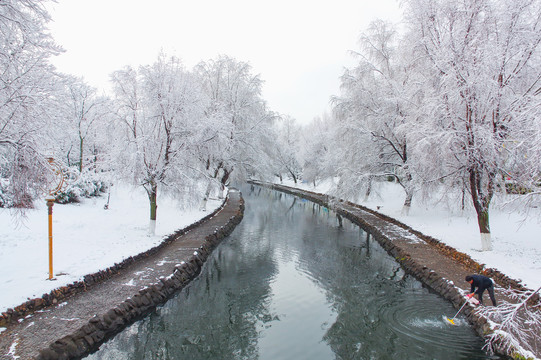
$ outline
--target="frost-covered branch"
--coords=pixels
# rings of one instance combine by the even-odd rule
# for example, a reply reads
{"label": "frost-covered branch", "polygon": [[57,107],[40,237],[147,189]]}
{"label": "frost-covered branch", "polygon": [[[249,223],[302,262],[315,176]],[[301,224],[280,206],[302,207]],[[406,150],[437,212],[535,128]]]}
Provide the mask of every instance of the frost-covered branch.
{"label": "frost-covered branch", "polygon": [[483,315],[491,321],[491,325],[493,332],[486,336],[486,347],[493,352],[497,349],[506,353],[510,353],[528,351],[539,356],[541,349],[537,348],[541,331],[541,305],[538,295],[541,288],[535,291],[529,290],[525,291],[509,290],[503,290],[503,295],[511,301],[501,301],[497,307],[485,307],[480,310]]}

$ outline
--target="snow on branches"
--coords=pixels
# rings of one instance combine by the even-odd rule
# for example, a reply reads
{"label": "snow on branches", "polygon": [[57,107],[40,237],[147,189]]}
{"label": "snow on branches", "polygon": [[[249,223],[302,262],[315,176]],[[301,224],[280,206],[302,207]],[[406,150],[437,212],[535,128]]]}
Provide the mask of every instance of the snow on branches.
{"label": "snow on branches", "polygon": [[484,307],[480,309],[480,314],[484,315],[489,321],[493,332],[485,336],[487,349],[493,352],[497,349],[499,352],[511,354],[518,352],[524,355],[533,357],[526,352],[539,355],[541,349],[535,347],[541,345],[539,342],[539,334],[541,334],[541,303],[539,299],[540,288],[535,291],[531,290],[520,291],[510,289],[502,290],[502,296],[511,300],[507,301],[501,301],[497,307]]}

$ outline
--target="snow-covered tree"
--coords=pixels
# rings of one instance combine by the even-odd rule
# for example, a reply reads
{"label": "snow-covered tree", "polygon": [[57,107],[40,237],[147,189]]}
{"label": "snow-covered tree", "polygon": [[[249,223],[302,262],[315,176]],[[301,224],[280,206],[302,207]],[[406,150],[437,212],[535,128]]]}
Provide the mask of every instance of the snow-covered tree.
{"label": "snow-covered tree", "polygon": [[215,59],[202,62],[196,66],[195,70],[207,96],[208,106],[204,115],[214,123],[212,141],[208,141],[202,148],[201,155],[210,184],[216,183],[223,187],[230,181],[232,176],[238,180],[244,180],[249,176],[255,174],[267,174],[270,170],[270,160],[265,150],[269,148],[271,139],[267,135],[272,134],[271,127],[275,116],[266,109],[266,105],[261,96],[262,81],[258,75],[253,75],[249,64],[227,56],[220,56]]}
{"label": "snow-covered tree", "polygon": [[[112,109],[112,105],[107,97],[98,95],[96,89],[88,85],[81,79],[74,78],[68,76],[66,79],[66,100],[64,104],[66,107],[66,115],[69,120],[63,130],[63,136],[69,140],[70,134],[72,138],[66,150],[66,158],[69,165],[75,164],[81,174],[86,165],[96,162],[98,147],[96,142],[98,139],[97,132],[106,132],[106,121]],[[71,135],[69,129],[73,129]]]}
{"label": "snow-covered tree", "polygon": [[289,116],[284,116],[281,120],[276,122],[276,137],[277,142],[274,155],[277,166],[276,172],[281,181],[284,173],[291,177],[296,184],[302,171],[299,159],[300,149],[301,127],[295,123],[295,119]]}
{"label": "snow-covered tree", "polygon": [[355,54],[359,60],[358,65],[346,71],[342,77],[341,96],[333,99],[340,123],[341,131],[335,132],[341,139],[336,143],[347,147],[347,155],[340,163],[338,171],[340,175],[340,192],[344,195],[351,195],[360,190],[356,185],[361,185],[369,193],[373,178],[393,177],[405,190],[404,213],[409,212],[415,186],[412,164],[412,150],[407,125],[415,117],[419,101],[419,95],[414,84],[416,73],[413,64],[405,54],[409,47],[399,45],[397,32],[391,24],[377,19],[360,38],[360,52]]}
{"label": "snow-covered tree", "polygon": [[119,120],[124,125],[125,143],[126,147],[119,155],[120,164],[119,171],[124,171],[124,175],[133,179],[134,183],[143,187],[147,193],[150,205],[150,233],[154,232],[157,213],[157,197],[159,185],[167,186],[177,193],[187,192],[197,178],[196,174],[187,173],[197,166],[190,163],[194,160],[193,152],[198,138],[195,132],[197,123],[203,119],[204,99],[194,76],[183,67],[179,59],[161,54],[154,64],[142,67],[137,71],[129,67],[116,72],[112,76],[118,109]]}
{"label": "snow-covered tree", "polygon": [[[541,2],[537,0],[502,1],[496,0],[462,1],[440,0],[407,0],[406,4],[411,33],[417,37],[416,47],[419,55],[429,61],[432,78],[426,85],[434,88],[437,96],[423,104],[429,115],[426,121],[418,123],[419,129],[432,146],[433,162],[443,167],[447,180],[456,184],[465,180],[477,215],[483,250],[491,250],[489,208],[495,191],[505,188],[503,178],[518,179],[525,173],[524,157],[534,148],[538,149],[534,139],[538,139],[539,119],[531,109],[541,106],[539,47],[541,39]],[[536,163],[529,173],[539,175],[539,167]]]}
{"label": "snow-covered tree", "polygon": [[535,344],[541,331],[541,305],[538,294],[541,289],[540,287],[536,291],[530,290],[523,290],[523,291],[508,289],[502,291],[510,301],[504,300],[495,308],[490,307],[482,308],[479,311],[491,321],[492,332],[486,335],[486,345],[489,350],[493,352],[512,354],[520,354],[525,357],[534,357],[534,353],[539,349],[535,349]]}
{"label": "snow-covered tree", "polygon": [[52,99],[51,92],[55,88],[57,79],[52,66],[48,64],[48,59],[60,51],[46,31],[45,25],[50,19],[43,5],[44,1],[19,0],[21,1],[3,1],[0,5],[0,160],[0,206],[8,206],[29,207],[35,193],[40,191],[40,186],[43,180],[42,176],[46,163],[42,153],[47,144],[46,134]]}
{"label": "snow-covered tree", "polygon": [[371,194],[377,182],[374,181],[378,172],[378,154],[372,140],[371,135],[358,126],[357,122],[350,117],[343,117],[340,111],[335,111],[334,115],[337,119],[335,127],[329,134],[329,145],[330,150],[327,163],[332,164],[334,174],[337,179],[336,188],[333,190],[338,198],[356,199],[363,195],[365,202]]}
{"label": "snow-covered tree", "polygon": [[308,124],[303,126],[302,132],[303,136],[301,139],[302,143],[301,156],[303,167],[303,180],[313,184],[315,188],[321,180],[328,178],[333,178],[335,174],[335,168],[333,162],[329,159],[333,144],[329,140],[335,126],[333,117],[326,112],[320,116],[316,117]]}

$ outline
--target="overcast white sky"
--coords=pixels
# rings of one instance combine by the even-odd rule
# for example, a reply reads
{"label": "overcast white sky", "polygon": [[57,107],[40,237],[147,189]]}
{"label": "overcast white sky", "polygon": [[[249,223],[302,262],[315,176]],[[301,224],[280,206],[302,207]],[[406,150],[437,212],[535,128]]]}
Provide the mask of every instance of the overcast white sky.
{"label": "overcast white sky", "polygon": [[269,1],[247,0],[157,0],[153,1],[129,0],[60,0],[48,7],[53,20],[49,25],[55,41],[67,51],[53,60],[53,64],[62,72],[84,77],[89,84],[107,91],[110,73],[127,65],[137,66],[154,63],[161,49],[182,59],[189,69],[199,62],[224,54],[251,64],[254,74],[259,74],[264,81],[263,95],[271,110],[291,116],[305,124],[328,109],[330,95],[338,95],[339,78],[345,66],[351,66],[352,60],[348,52],[357,49],[357,39],[371,21],[377,18],[398,22],[402,15],[397,0],[277,0]]}

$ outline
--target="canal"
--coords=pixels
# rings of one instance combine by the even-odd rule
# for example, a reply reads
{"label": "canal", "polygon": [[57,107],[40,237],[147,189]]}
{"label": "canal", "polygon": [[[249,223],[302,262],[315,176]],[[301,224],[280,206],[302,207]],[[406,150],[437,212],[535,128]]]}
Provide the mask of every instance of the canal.
{"label": "canal", "polygon": [[104,345],[88,359],[354,359],[491,359],[482,349],[484,343],[462,317],[457,326],[452,326],[442,321],[442,315],[453,316],[456,312],[452,305],[424,287],[421,283],[405,273],[394,259],[388,255],[370,235],[345,219],[340,223],[333,211],[296,197],[267,189],[247,186],[241,189],[246,205],[244,219],[231,235],[210,256],[200,276],[176,296],[149,316],[133,324]]}

